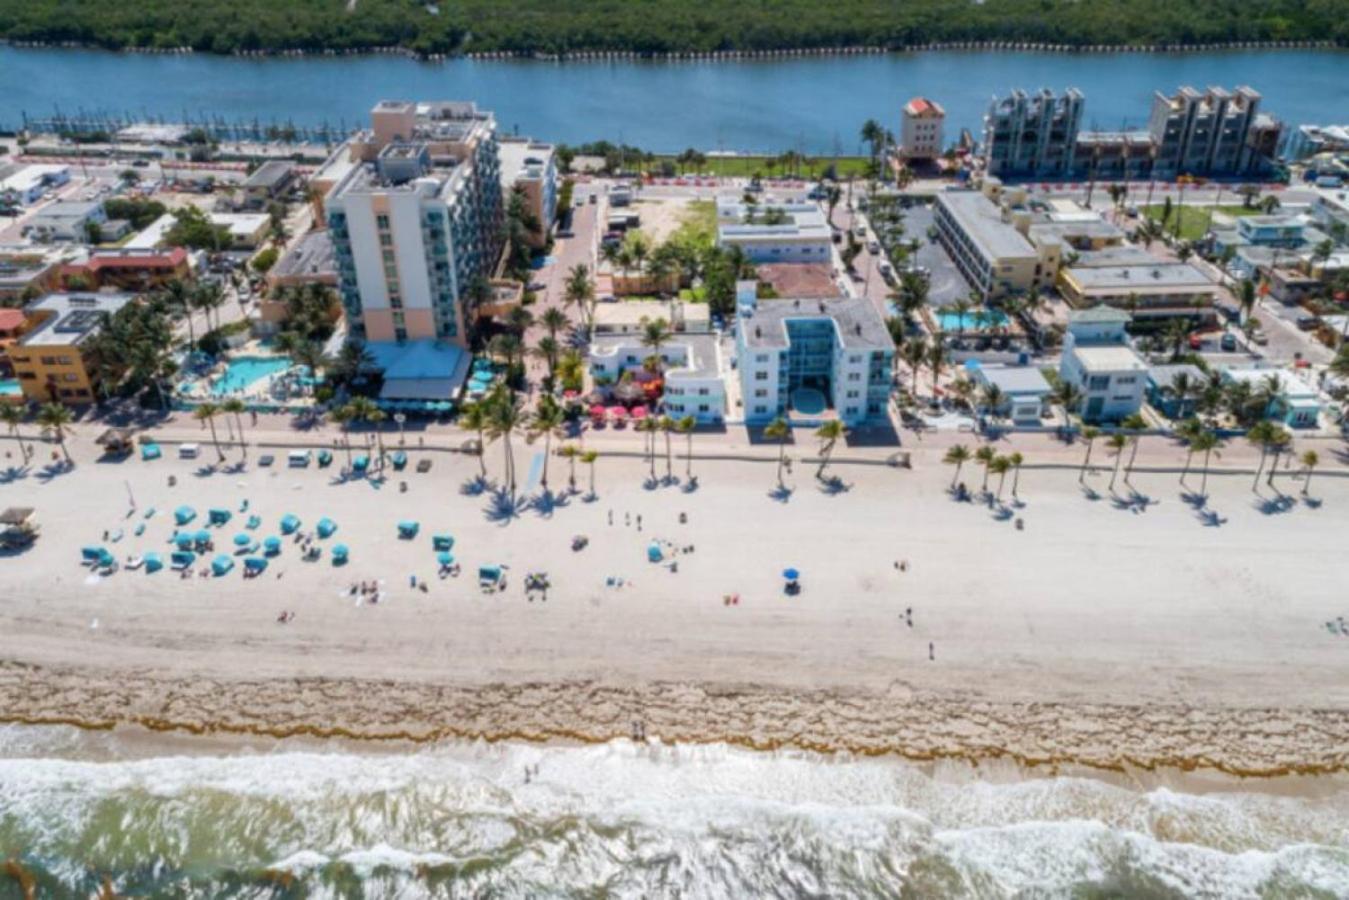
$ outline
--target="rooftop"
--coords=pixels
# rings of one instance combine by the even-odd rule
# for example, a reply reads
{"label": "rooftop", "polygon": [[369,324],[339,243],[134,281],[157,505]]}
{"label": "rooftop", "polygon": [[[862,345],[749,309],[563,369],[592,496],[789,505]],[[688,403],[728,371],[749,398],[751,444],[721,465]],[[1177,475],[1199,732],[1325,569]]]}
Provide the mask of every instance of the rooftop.
{"label": "rooftop", "polygon": [[43,221],[63,220],[80,221],[99,211],[104,207],[102,201],[89,201],[57,200],[38,211],[30,221],[30,224],[37,224]]}
{"label": "rooftop", "polygon": [[1068,315],[1069,324],[1093,323],[1100,324],[1127,324],[1133,320],[1128,312],[1102,304],[1087,309],[1071,311]]}
{"label": "rooftop", "polygon": [[911,115],[918,116],[942,116],[945,114],[943,108],[935,102],[923,97],[915,97],[908,102],[905,107],[905,112]]}
{"label": "rooftop", "polygon": [[1086,371],[1142,371],[1148,368],[1145,363],[1131,347],[1117,345],[1107,346],[1086,346],[1076,345],[1071,350]]}
{"label": "rooftop", "polygon": [[974,191],[955,191],[938,194],[938,205],[945,209],[986,257],[993,259],[1016,257],[1037,257],[1036,252],[1026,237],[1011,224],[1002,220],[1000,208],[981,193]]}
{"label": "rooftop", "polygon": [[[742,240],[775,239],[795,237],[830,240],[831,230],[822,208],[815,202],[776,201],[766,198],[763,202],[752,207],[744,203],[737,197],[719,196],[717,200],[718,238]],[[778,224],[766,224],[763,220],[770,210],[782,212],[785,221]],[[744,221],[752,210],[756,220],[752,224]]]}
{"label": "rooftop", "polygon": [[1284,369],[1272,368],[1244,367],[1237,368],[1233,367],[1223,370],[1223,376],[1233,381],[1243,381],[1257,388],[1260,383],[1271,377],[1278,378],[1281,392],[1290,400],[1294,398],[1316,397],[1318,392],[1299,377]]}
{"label": "rooftop", "polygon": [[517,138],[504,138],[497,144],[503,185],[508,185],[523,180],[537,180],[544,177],[548,162],[554,154],[555,150],[552,144]]}
{"label": "rooftop", "polygon": [[818,320],[827,318],[835,323],[837,336],[845,349],[894,351],[894,344],[887,327],[871,299],[864,297],[834,297],[822,299],[781,299],[756,301],[753,307],[742,307],[737,324],[749,348],[786,349],[790,344],[785,323],[789,320]]}
{"label": "rooftop", "polygon": [[1151,264],[1092,267],[1085,268],[1071,267],[1064,273],[1085,291],[1134,290],[1141,292],[1163,288],[1170,290],[1188,289],[1201,290],[1213,290],[1215,286],[1211,278],[1201,270],[1188,263],[1166,263],[1159,262]]}
{"label": "rooftop", "polygon": [[1052,388],[1036,366],[1008,366],[992,365],[976,367],[977,375],[988,383],[996,385],[1005,394],[1011,395],[1028,394],[1048,394]]}
{"label": "rooftop", "polygon": [[1207,375],[1198,367],[1192,364],[1182,363],[1152,366],[1148,367],[1148,377],[1150,381],[1160,387],[1169,387],[1178,375],[1185,374],[1195,385],[1207,382]]}
{"label": "rooftop", "polygon": [[[719,374],[716,336],[709,334],[677,333],[663,346],[662,351],[667,353],[676,348],[684,348],[686,352],[685,363],[681,366],[670,366],[666,376],[683,374],[692,377],[715,376]],[[629,349],[635,350],[640,359],[651,355],[651,349],[641,344],[636,335],[628,334],[598,334],[592,339],[590,353],[596,356],[608,356]]]}
{"label": "rooftop", "polygon": [[272,192],[289,179],[294,170],[293,163],[282,160],[271,160],[264,163],[245,180],[243,186],[245,190],[263,188]]}
{"label": "rooftop", "polygon": [[710,309],[706,303],[652,300],[623,300],[625,301],[599,303],[595,305],[595,324],[596,328],[640,325],[643,319],[649,320],[664,319],[674,327],[675,305],[687,326],[706,331],[710,321]]}
{"label": "rooftop", "polygon": [[29,332],[20,342],[22,346],[36,345],[41,346],[77,345],[97,333],[104,320],[134,300],[134,295],[126,293],[59,293],[48,295],[28,307],[29,314],[43,314],[46,320]]}

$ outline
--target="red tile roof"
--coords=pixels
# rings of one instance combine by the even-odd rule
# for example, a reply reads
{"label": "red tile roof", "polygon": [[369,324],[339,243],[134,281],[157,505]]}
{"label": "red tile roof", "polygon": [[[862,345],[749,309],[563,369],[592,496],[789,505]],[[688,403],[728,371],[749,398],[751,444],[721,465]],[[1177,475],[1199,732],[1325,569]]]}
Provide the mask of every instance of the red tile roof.
{"label": "red tile roof", "polygon": [[26,317],[23,311],[19,309],[9,308],[0,308],[0,331],[12,331],[17,329],[23,325]]}

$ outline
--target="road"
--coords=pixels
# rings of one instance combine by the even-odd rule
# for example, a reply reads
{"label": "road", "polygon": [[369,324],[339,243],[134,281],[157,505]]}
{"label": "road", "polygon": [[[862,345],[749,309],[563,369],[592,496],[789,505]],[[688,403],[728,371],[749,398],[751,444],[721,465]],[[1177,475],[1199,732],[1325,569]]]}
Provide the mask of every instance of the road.
{"label": "road", "polygon": [[[556,237],[552,253],[541,267],[530,274],[533,281],[543,284],[543,289],[536,292],[536,301],[530,308],[537,323],[548,308],[560,308],[574,323],[579,322],[579,313],[565,306],[566,284],[569,274],[576,265],[586,265],[593,278],[596,268],[599,218],[606,207],[603,184],[575,184],[573,202],[581,203],[572,210],[571,237]],[[527,356],[527,373],[531,384],[538,384],[547,373],[546,362]],[[534,324],[525,334],[526,346],[532,348],[548,332],[539,324]],[[592,195],[598,195],[595,203],[589,202]],[[565,343],[567,336],[558,336]],[[559,210],[559,219],[564,211]]]}

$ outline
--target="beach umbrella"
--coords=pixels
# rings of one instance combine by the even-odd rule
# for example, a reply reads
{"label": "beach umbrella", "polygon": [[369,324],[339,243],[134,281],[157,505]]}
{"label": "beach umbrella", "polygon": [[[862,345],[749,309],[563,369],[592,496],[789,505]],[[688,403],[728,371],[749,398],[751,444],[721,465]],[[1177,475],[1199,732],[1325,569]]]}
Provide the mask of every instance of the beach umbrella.
{"label": "beach umbrella", "polygon": [[163,561],[161,555],[156,552],[150,552],[143,555],[144,567],[147,574],[157,571],[163,568]]}
{"label": "beach umbrella", "polygon": [[337,565],[347,563],[349,551],[345,544],[335,544],[332,549],[331,553],[333,565]]}
{"label": "beach umbrella", "polygon": [[794,581],[799,579],[800,575],[799,571],[794,568],[786,568],[782,574],[783,578],[789,580]]}
{"label": "beach umbrella", "polygon": [[191,521],[196,517],[196,512],[191,506],[183,505],[177,508],[174,514],[177,524],[181,525],[186,524]]}
{"label": "beach umbrella", "polygon": [[398,523],[398,529],[400,537],[409,538],[414,537],[419,529],[419,523],[412,520],[403,520]]}
{"label": "beach umbrella", "polygon": [[241,532],[234,535],[233,542],[236,547],[247,547],[252,541],[251,537],[245,533]]}
{"label": "beach umbrella", "polygon": [[215,556],[211,564],[211,568],[214,575],[218,577],[223,576],[233,569],[235,563],[233,559],[229,556],[222,554]]}
{"label": "beach umbrella", "polygon": [[189,532],[185,532],[177,534],[173,543],[181,550],[191,550],[196,541],[195,533]]}
{"label": "beach umbrella", "polygon": [[293,514],[288,513],[282,516],[280,524],[283,534],[290,534],[296,531],[300,527],[301,521],[298,517]]}
{"label": "beach umbrella", "polygon": [[274,556],[280,552],[282,543],[280,538],[275,536],[269,536],[264,539],[263,545],[266,553]]}
{"label": "beach umbrella", "polygon": [[452,565],[454,561],[454,557],[452,553],[448,551],[441,551],[437,553],[436,558],[440,566],[445,567]]}
{"label": "beach umbrella", "polygon": [[211,533],[205,529],[199,530],[194,535],[196,542],[201,543],[207,543],[211,541]]}
{"label": "beach umbrella", "polygon": [[317,533],[320,538],[326,538],[332,535],[337,529],[337,524],[332,518],[324,517],[319,520],[316,527]]}

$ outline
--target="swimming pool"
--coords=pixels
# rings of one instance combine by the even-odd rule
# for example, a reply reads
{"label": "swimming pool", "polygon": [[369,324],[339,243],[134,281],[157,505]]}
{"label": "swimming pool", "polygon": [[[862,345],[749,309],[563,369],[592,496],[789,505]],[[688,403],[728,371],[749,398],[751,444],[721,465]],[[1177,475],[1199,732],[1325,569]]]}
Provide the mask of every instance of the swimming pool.
{"label": "swimming pool", "polygon": [[1009,321],[1007,315],[999,310],[985,310],[981,316],[971,312],[961,314],[948,310],[937,310],[935,316],[938,326],[943,332],[976,332],[1005,327]]}
{"label": "swimming pool", "polygon": [[293,363],[286,357],[268,357],[244,356],[231,359],[224,374],[215,380],[211,387],[211,394],[215,396],[224,396],[245,390],[259,380],[277,374],[290,368]]}
{"label": "swimming pool", "polygon": [[0,379],[0,396],[22,396],[22,389],[20,383],[17,379]]}
{"label": "swimming pool", "polygon": [[813,388],[802,387],[794,390],[791,396],[791,403],[793,411],[806,415],[817,415],[825,411],[827,406],[826,399],[823,393]]}

